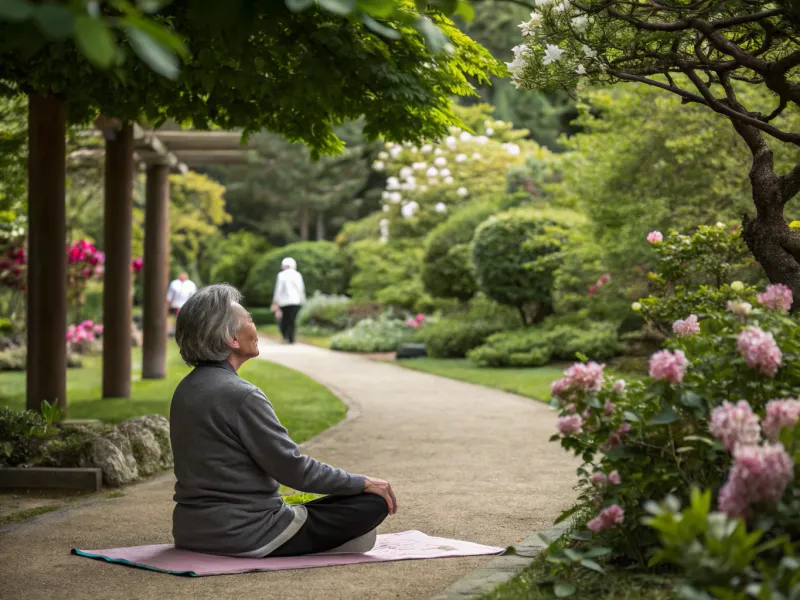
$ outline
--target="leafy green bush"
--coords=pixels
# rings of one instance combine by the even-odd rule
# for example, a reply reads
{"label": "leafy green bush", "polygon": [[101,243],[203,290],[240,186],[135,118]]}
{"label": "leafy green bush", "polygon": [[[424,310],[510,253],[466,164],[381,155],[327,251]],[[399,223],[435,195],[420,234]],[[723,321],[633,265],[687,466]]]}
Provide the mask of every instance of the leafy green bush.
{"label": "leafy green bush", "polygon": [[334,336],[331,340],[331,349],[340,351],[369,353],[394,351],[399,345],[412,339],[416,331],[408,326],[406,322],[383,315],[377,319],[364,319],[351,328]]}
{"label": "leafy green bush", "polygon": [[471,246],[472,260],[480,289],[497,302],[517,308],[526,326],[531,320],[538,320],[552,312],[554,279],[557,269],[571,250],[572,232],[585,224],[585,219],[580,215],[570,211],[551,209],[526,209],[512,210],[490,218],[477,228]]}
{"label": "leafy green bush", "polygon": [[481,366],[504,367],[532,367],[544,365],[554,360],[573,360],[578,352],[597,360],[605,360],[614,356],[620,350],[615,328],[611,324],[587,322],[579,325],[551,324],[521,330],[498,333],[488,338],[485,344],[468,353],[469,359]]}
{"label": "leafy green bush", "polygon": [[404,284],[418,275],[422,251],[418,244],[408,243],[385,244],[378,241],[366,240],[351,244],[346,250],[352,265],[354,274],[350,282],[349,294],[358,302],[377,301],[380,291],[395,284]]}
{"label": "leafy green bush", "polygon": [[341,294],[348,288],[348,271],[344,257],[337,246],[332,242],[302,242],[272,250],[258,260],[250,271],[243,289],[247,306],[269,306],[272,302],[274,286],[283,258],[291,257],[296,260],[299,272],[303,275],[307,294],[312,296],[315,291],[331,294]]}
{"label": "leafy green bush", "polygon": [[271,311],[269,307],[247,307],[253,319],[254,324],[258,326],[263,325],[271,325],[277,323],[274,315]]}
{"label": "leafy green bush", "polygon": [[456,213],[434,229],[428,237],[422,262],[422,280],[427,291],[435,297],[450,298],[466,301],[473,297],[478,289],[470,259],[470,245],[477,227],[499,209],[496,203],[480,203],[468,207]]}
{"label": "leafy green bush", "polygon": [[330,295],[316,292],[300,310],[297,321],[298,327],[308,326],[338,331],[344,330],[351,325],[350,318],[348,311],[351,301],[349,297],[342,295]]}
{"label": "leafy green bush", "polygon": [[484,343],[489,336],[503,330],[504,325],[496,321],[473,321],[455,318],[441,320],[424,328],[420,334],[420,339],[425,343],[427,355],[438,358],[464,358],[468,352]]}
{"label": "leafy green bush", "polygon": [[214,249],[215,257],[209,275],[209,283],[227,283],[241,289],[246,284],[250,270],[255,264],[270,248],[269,243],[262,237],[245,231],[241,231],[230,235]]}
{"label": "leafy green bush", "polygon": [[27,464],[37,456],[41,445],[41,441],[47,432],[47,424],[41,414],[33,411],[16,411],[3,406],[0,410],[0,466],[11,467]]}

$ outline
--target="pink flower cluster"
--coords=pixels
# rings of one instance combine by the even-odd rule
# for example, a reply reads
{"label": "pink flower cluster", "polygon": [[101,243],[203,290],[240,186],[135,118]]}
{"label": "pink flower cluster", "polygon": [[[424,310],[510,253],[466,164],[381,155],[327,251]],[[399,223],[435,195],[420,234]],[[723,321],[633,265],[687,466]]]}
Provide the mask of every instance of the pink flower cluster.
{"label": "pink flower cluster", "polygon": [[779,311],[777,310],[787,311],[791,310],[793,299],[793,295],[791,289],[782,284],[777,284],[773,285],[769,285],[764,292],[756,296],[761,305],[770,310]]}
{"label": "pink flower cluster", "polygon": [[580,415],[572,414],[567,416],[559,418],[557,422],[557,428],[560,434],[565,437],[581,433],[583,421]]}
{"label": "pink flower cluster", "polygon": [[590,520],[587,526],[592,532],[597,533],[616,527],[624,522],[624,510],[619,506],[614,504],[603,509],[594,519]]}
{"label": "pink flower cluster", "polygon": [[143,267],[143,259],[141,258],[135,258],[131,263],[131,271],[135,274],[137,274],[142,271]]}
{"label": "pink flower cluster", "polygon": [[720,491],[718,502],[719,509],[732,517],[748,515],[751,504],[775,503],[780,500],[786,487],[793,478],[794,461],[780,444],[769,444],[762,446],[738,446],[734,451],[734,465],[729,474],[727,482]]}
{"label": "pink flower cluster", "polygon": [[608,476],[602,472],[595,472],[589,477],[589,481],[596,486],[603,486],[608,484],[617,485],[621,485],[621,479],[617,470],[611,472]]}
{"label": "pink flower cluster", "polygon": [[99,324],[94,324],[92,320],[87,320],[77,325],[69,325],[66,336],[66,341],[75,344],[82,344],[94,341],[98,335],[102,335],[103,331],[103,325]]}
{"label": "pink flower cluster", "polygon": [[426,319],[425,315],[421,314],[418,314],[414,317],[409,317],[406,322],[407,326],[416,329],[421,327]]}
{"label": "pink flower cluster", "polygon": [[740,445],[757,445],[761,439],[761,432],[759,426],[759,417],[752,410],[748,402],[742,399],[737,403],[725,402],[711,411],[710,430],[713,436],[723,442],[730,452]]}
{"label": "pink flower cluster", "polygon": [[74,284],[79,276],[87,279],[93,276],[98,276],[102,275],[104,269],[105,255],[86,239],[75,241],[71,246],[67,245],[68,278],[70,284]]}
{"label": "pink flower cluster", "polygon": [[613,415],[616,409],[616,405],[614,403],[607,399],[604,404],[603,410],[604,410],[604,415],[609,416]]}
{"label": "pink flower cluster", "polygon": [[619,446],[622,441],[622,437],[631,431],[632,427],[629,423],[626,422],[621,424],[619,428],[613,433],[609,437],[605,444],[601,448],[602,452],[607,452]]}
{"label": "pink flower cluster", "polygon": [[774,442],[778,440],[782,429],[786,427],[793,428],[800,420],[800,400],[790,398],[788,399],[778,399],[769,401],[766,406],[766,414],[762,425],[763,433],[769,440]]}
{"label": "pink flower cluster", "polygon": [[576,363],[563,372],[564,377],[556,381],[551,384],[551,392],[555,397],[562,398],[566,398],[570,393],[575,391],[596,392],[600,390],[604,381],[603,369],[605,365],[594,362],[587,363]]}
{"label": "pink flower cluster", "polygon": [[0,262],[0,282],[13,289],[22,290],[26,290],[26,252],[24,247],[10,247],[6,252],[5,257]]}
{"label": "pink flower cluster", "polygon": [[761,375],[774,376],[782,362],[782,354],[774,339],[772,333],[764,331],[757,327],[751,326],[743,330],[739,335],[737,341],[737,348],[744,358],[747,365],[752,368],[756,368]]}
{"label": "pink flower cluster", "polygon": [[606,285],[611,279],[611,274],[603,274],[594,285],[589,286],[589,297],[594,296],[600,288]]}
{"label": "pink flower cluster", "polygon": [[654,244],[659,243],[663,241],[663,234],[656,230],[648,234],[647,240],[650,244]]}
{"label": "pink flower cluster", "polygon": [[652,355],[649,364],[649,373],[652,378],[659,380],[664,380],[674,384],[682,381],[684,377],[686,369],[689,363],[683,351],[679,350],[672,352],[668,350],[662,350]]}
{"label": "pink flower cluster", "polygon": [[687,337],[699,333],[700,329],[697,315],[692,314],[684,320],[676,320],[673,324],[673,332],[679,337]]}
{"label": "pink flower cluster", "polygon": [[615,380],[612,386],[614,391],[618,393],[620,393],[624,392],[626,388],[626,384],[625,380],[621,379]]}

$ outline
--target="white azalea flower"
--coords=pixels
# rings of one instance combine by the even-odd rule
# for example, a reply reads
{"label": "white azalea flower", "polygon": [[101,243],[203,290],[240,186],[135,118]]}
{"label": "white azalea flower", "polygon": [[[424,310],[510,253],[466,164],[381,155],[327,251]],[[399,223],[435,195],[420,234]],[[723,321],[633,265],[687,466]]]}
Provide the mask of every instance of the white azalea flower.
{"label": "white azalea flower", "polygon": [[435,166],[440,167],[445,167],[447,163],[447,159],[445,157],[441,156],[437,158],[436,158],[434,162]]}
{"label": "white azalea flower", "polygon": [[467,197],[469,193],[466,187],[459,187],[457,191],[457,195],[461,197]]}
{"label": "white azalea flower", "polygon": [[390,149],[390,154],[392,158],[396,158],[402,151],[402,147],[398,146],[395,146]]}
{"label": "white azalea flower", "polygon": [[444,154],[444,150],[443,150],[440,148],[436,148],[434,152],[435,156],[439,156]]}
{"label": "white azalea flower", "polygon": [[453,148],[455,147],[457,142],[455,137],[451,136],[449,136],[445,139],[445,143],[448,147]]}
{"label": "white azalea flower", "polygon": [[442,214],[447,212],[447,207],[445,203],[441,202],[440,202],[435,205],[434,209],[436,213]]}
{"label": "white azalea flower", "polygon": [[596,59],[597,57],[597,51],[593,50],[588,46],[586,44],[582,44],[582,49],[584,53],[585,58],[590,59]]}
{"label": "white azalea flower", "polygon": [[401,169],[399,173],[400,178],[404,179],[412,175],[413,171],[411,167],[406,166],[402,168]]}
{"label": "white azalea flower", "polygon": [[391,191],[392,190],[396,190],[400,188],[400,183],[398,178],[392,176],[387,179],[387,184],[386,189]]}
{"label": "white azalea flower", "polygon": [[401,207],[401,213],[404,218],[411,218],[415,215],[419,208],[418,202],[412,201]]}
{"label": "white azalea flower", "polygon": [[478,145],[483,145],[487,143],[488,141],[488,137],[484,135],[482,135],[475,138],[476,143],[480,144]]}
{"label": "white azalea flower", "polygon": [[509,143],[504,143],[501,147],[507,151],[511,155],[515,156],[520,154],[521,149],[517,144]]}
{"label": "white azalea flower", "polygon": [[444,177],[448,177],[451,175],[451,171],[447,168],[444,168],[440,170],[440,176]]}
{"label": "white azalea flower", "polygon": [[490,127],[485,130],[485,134],[488,136],[489,136],[493,135],[494,131],[494,129]]}
{"label": "white azalea flower", "polygon": [[527,46],[523,44],[521,44],[512,48],[512,52],[513,52],[516,60],[523,57],[528,56],[532,53],[531,49]]}
{"label": "white azalea flower", "polygon": [[579,75],[585,75],[586,73],[586,69],[583,64],[579,64],[576,69],[576,73]]}
{"label": "white azalea flower", "polygon": [[543,65],[548,65],[560,60],[564,52],[564,50],[555,45],[547,44],[543,61]]}
{"label": "white azalea flower", "polygon": [[401,202],[402,200],[402,196],[400,192],[391,192],[389,197],[389,201],[392,203],[397,204]]}
{"label": "white azalea flower", "polygon": [[412,169],[416,171],[424,170],[427,168],[427,164],[424,162],[416,162],[412,163]]}
{"label": "white azalea flower", "polygon": [[524,59],[521,57],[517,57],[511,62],[504,63],[508,70],[514,77],[518,77],[524,69],[525,65]]}
{"label": "white azalea flower", "polygon": [[522,36],[526,37],[532,35],[535,25],[531,26],[531,22],[527,22],[523,21],[517,26],[520,28]]}
{"label": "white azalea flower", "polygon": [[379,151],[378,158],[381,160],[385,161],[389,159],[389,155],[387,152],[383,151],[381,151],[380,153]]}
{"label": "white azalea flower", "polygon": [[588,15],[580,15],[573,18],[571,22],[572,22],[572,27],[576,30],[580,32],[584,31],[588,25]]}
{"label": "white azalea flower", "polygon": [[454,178],[451,176],[449,176],[444,179],[444,183],[448,185],[454,183]]}
{"label": "white azalea flower", "polygon": [[430,167],[426,172],[427,177],[429,177],[429,178],[438,176],[439,172],[437,168],[433,167]]}
{"label": "white azalea flower", "polygon": [[459,154],[455,157],[455,161],[458,163],[462,163],[466,161],[467,160],[467,156],[466,155],[462,153],[463,154]]}
{"label": "white azalea flower", "polygon": [[430,144],[426,144],[421,147],[421,152],[424,153],[429,153],[433,150],[433,146]]}
{"label": "white azalea flower", "polygon": [[460,136],[460,140],[464,142],[471,140],[473,136],[468,132],[462,132]]}
{"label": "white azalea flower", "polygon": [[389,224],[389,220],[385,218],[384,218],[379,221],[380,228],[382,229],[388,227]]}
{"label": "white azalea flower", "polygon": [[373,162],[372,167],[375,171],[383,171],[385,168],[385,164],[383,161],[377,160]]}

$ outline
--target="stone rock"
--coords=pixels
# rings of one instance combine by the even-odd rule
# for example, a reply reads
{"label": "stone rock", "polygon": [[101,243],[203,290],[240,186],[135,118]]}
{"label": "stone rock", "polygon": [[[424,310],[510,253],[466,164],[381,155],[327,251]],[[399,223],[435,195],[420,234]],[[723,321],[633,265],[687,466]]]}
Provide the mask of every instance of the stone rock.
{"label": "stone rock", "polygon": [[160,449],[160,468],[164,469],[173,467],[173,458],[171,446],[169,420],[160,415],[146,415],[148,416],[137,417],[129,420],[124,423],[134,423],[138,426],[147,428],[153,435]]}
{"label": "stone rock", "polygon": [[115,430],[92,441],[88,454],[89,466],[97,467],[102,470],[104,482],[111,486],[120,486],[132,482],[137,479],[139,475],[136,460],[133,453],[133,449],[127,437],[117,430]]}
{"label": "stone rock", "polygon": [[161,469],[161,447],[147,424],[140,420],[133,419],[122,423],[118,427],[118,431],[126,437],[130,443],[134,457],[136,461],[137,469],[140,476],[145,476],[153,474]]}

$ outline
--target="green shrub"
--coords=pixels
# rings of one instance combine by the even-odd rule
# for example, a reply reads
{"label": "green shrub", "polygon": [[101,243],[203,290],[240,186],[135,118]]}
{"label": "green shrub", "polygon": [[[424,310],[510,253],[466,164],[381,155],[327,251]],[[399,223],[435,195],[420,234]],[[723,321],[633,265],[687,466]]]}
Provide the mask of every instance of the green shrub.
{"label": "green shrub", "polygon": [[380,233],[380,221],[386,216],[381,212],[374,212],[357,221],[350,221],[344,224],[335,241],[340,247],[345,247],[354,243],[366,240],[378,241]]}
{"label": "green shrub", "polygon": [[577,213],[563,210],[526,208],[512,210],[490,218],[477,228],[471,247],[471,253],[479,288],[497,302],[516,308],[520,313],[526,325],[533,319],[539,319],[552,312],[553,290],[556,271],[571,248],[573,232],[585,223],[585,219]]}
{"label": "green shrub", "polygon": [[614,356],[620,350],[616,330],[612,324],[587,322],[579,325],[555,324],[548,323],[540,327],[498,333],[488,338],[485,344],[468,353],[469,359],[481,366],[504,367],[534,367],[544,365],[554,360],[574,360],[578,351],[593,360],[605,360]]}
{"label": "green shrub", "polygon": [[215,256],[209,275],[209,283],[227,283],[241,289],[246,283],[250,270],[255,264],[270,248],[269,244],[261,237],[242,230],[231,235],[214,249]]}
{"label": "green shrub", "polygon": [[292,257],[297,261],[298,269],[303,276],[307,294],[312,295],[317,291],[330,294],[341,294],[348,288],[348,272],[344,256],[334,243],[322,242],[302,242],[272,250],[258,260],[249,272],[243,291],[248,306],[269,306],[272,301],[275,281],[284,257]]}
{"label": "green shrub", "polygon": [[248,309],[253,319],[254,324],[258,326],[263,325],[271,325],[277,323],[274,315],[271,311],[269,307],[254,307]]}
{"label": "green shrub", "polygon": [[366,240],[351,244],[347,250],[354,274],[350,282],[349,294],[357,301],[377,301],[379,293],[385,288],[398,284],[404,284],[418,276],[422,254],[422,250],[417,243],[407,243],[385,244],[378,241]]}
{"label": "green shrub", "polygon": [[504,325],[500,322],[480,321],[472,321],[455,318],[441,320],[426,327],[420,332],[420,339],[426,344],[426,351],[429,356],[439,358],[464,358],[468,352],[484,343],[488,337],[504,329]]}
{"label": "green shrub", "polygon": [[[103,285],[101,281],[89,281],[82,296],[84,300],[83,304],[78,307],[70,307],[70,318],[79,323],[83,321],[90,320],[96,323],[102,323],[103,319]],[[136,278],[137,283],[141,281],[141,275]]]}
{"label": "green shrub", "polygon": [[470,259],[470,245],[477,227],[498,210],[497,203],[481,203],[468,207],[452,216],[432,231],[428,237],[422,262],[422,280],[426,290],[435,297],[450,298],[466,301],[473,297],[478,289]]}
{"label": "green shrub", "polygon": [[29,463],[38,455],[42,438],[46,435],[47,425],[41,414],[33,411],[16,411],[3,406],[0,410],[0,466],[13,467]]}
{"label": "green shrub", "polygon": [[331,340],[331,349],[349,352],[360,352],[364,353],[387,352],[395,351],[399,345],[412,339],[416,331],[408,326],[405,321],[394,319],[384,315],[376,319],[364,319],[351,328],[334,336]]}
{"label": "green shrub", "polygon": [[297,326],[322,328],[337,331],[343,330],[351,325],[348,309],[351,302],[349,297],[342,295],[330,295],[316,292],[302,308],[298,316]]}

